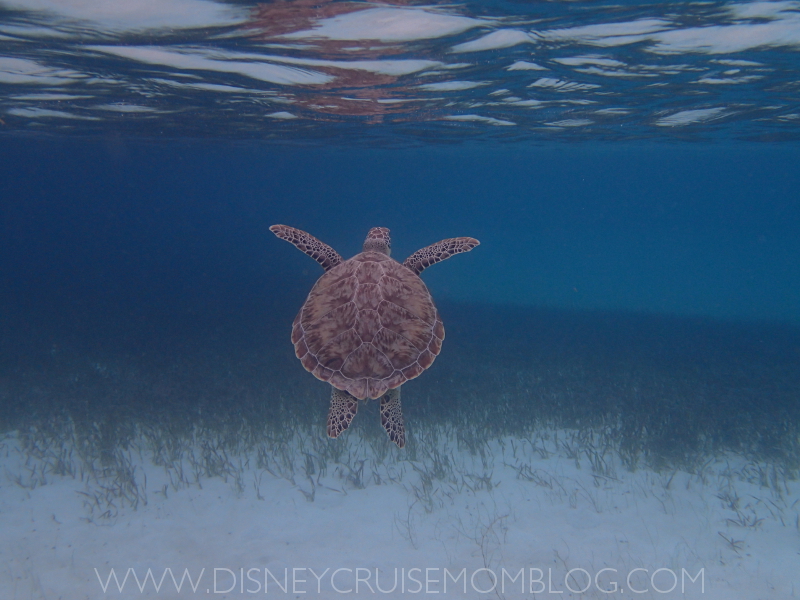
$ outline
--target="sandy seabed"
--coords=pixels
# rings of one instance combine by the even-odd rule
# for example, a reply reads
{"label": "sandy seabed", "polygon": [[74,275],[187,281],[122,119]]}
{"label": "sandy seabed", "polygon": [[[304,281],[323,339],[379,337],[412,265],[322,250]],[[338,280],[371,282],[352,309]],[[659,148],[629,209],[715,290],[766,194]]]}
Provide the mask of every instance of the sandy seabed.
{"label": "sandy seabed", "polygon": [[[0,528],[3,532],[0,584],[3,599],[183,598],[308,597],[567,598],[605,598],[615,594],[638,598],[776,599],[800,597],[800,483],[781,476],[778,467],[733,456],[712,457],[694,472],[624,468],[611,452],[598,452],[570,430],[543,430],[528,438],[498,438],[472,450],[461,448],[452,433],[437,436],[412,458],[392,446],[386,451],[354,431],[338,441],[297,439],[285,446],[281,460],[246,453],[224,457],[228,464],[213,477],[203,476],[194,457],[210,450],[199,446],[169,464],[160,464],[145,439],[134,441],[123,454],[127,478],[71,460],[58,462],[26,452],[16,432],[1,441]],[[336,458],[321,459],[312,447],[336,448]]]}

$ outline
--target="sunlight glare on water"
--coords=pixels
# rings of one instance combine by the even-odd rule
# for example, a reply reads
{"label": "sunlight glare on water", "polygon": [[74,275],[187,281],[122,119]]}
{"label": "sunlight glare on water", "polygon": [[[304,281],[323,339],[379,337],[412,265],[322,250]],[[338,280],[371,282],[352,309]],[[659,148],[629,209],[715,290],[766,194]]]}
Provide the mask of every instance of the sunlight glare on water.
{"label": "sunlight glare on water", "polygon": [[492,2],[459,4],[403,1],[377,3],[315,1],[227,3],[208,0],[107,0],[92,3],[48,0],[1,0],[0,5],[0,109],[5,131],[97,133],[112,130],[142,136],[308,139],[325,138],[403,143],[425,139],[605,140],[609,139],[778,140],[797,139],[798,107],[797,52],[800,41],[800,3],[794,1],[679,3],[542,2],[534,3]]}

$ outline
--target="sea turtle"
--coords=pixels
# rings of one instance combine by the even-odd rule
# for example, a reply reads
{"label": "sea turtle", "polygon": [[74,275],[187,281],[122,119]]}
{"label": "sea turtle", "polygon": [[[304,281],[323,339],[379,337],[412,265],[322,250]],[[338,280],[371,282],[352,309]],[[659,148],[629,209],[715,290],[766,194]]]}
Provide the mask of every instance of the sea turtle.
{"label": "sea turtle", "polygon": [[446,239],[415,252],[401,264],[390,257],[391,245],[388,228],[373,227],[367,235],[362,252],[345,261],[333,248],[305,232],[285,225],[273,225],[270,229],[276,236],[291,243],[318,262],[326,270],[313,287],[293,323],[291,338],[298,358],[306,369],[319,379],[333,386],[327,425],[327,436],[335,438],[348,428],[357,411],[359,400],[380,399],[381,421],[391,440],[402,449],[406,443],[400,400],[400,386],[430,366],[440,351],[444,335],[443,325],[428,289],[418,275],[425,269],[455,254],[469,251],[479,244],[478,240],[468,237]]}

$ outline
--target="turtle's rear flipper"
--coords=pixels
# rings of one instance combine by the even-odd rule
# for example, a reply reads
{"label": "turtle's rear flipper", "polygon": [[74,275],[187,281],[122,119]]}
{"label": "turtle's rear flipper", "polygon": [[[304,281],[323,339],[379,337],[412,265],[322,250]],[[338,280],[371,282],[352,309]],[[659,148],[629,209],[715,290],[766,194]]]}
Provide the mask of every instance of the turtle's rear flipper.
{"label": "turtle's rear flipper", "polygon": [[389,437],[399,448],[405,447],[405,434],[400,399],[400,387],[388,391],[388,392],[381,397],[380,404],[381,422]]}
{"label": "turtle's rear flipper", "polygon": [[348,428],[357,412],[358,406],[358,400],[347,392],[332,388],[332,392],[331,401],[327,423],[327,435],[331,438],[337,438],[344,431]]}

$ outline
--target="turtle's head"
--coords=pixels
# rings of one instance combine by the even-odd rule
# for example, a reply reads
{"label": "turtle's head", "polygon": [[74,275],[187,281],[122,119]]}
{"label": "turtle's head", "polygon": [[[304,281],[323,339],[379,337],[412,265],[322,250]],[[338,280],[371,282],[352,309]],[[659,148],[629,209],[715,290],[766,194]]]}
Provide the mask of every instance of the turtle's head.
{"label": "turtle's head", "polygon": [[363,252],[372,251],[379,252],[387,255],[388,257],[391,253],[391,242],[388,228],[382,227],[374,227],[369,232],[363,246]]}

